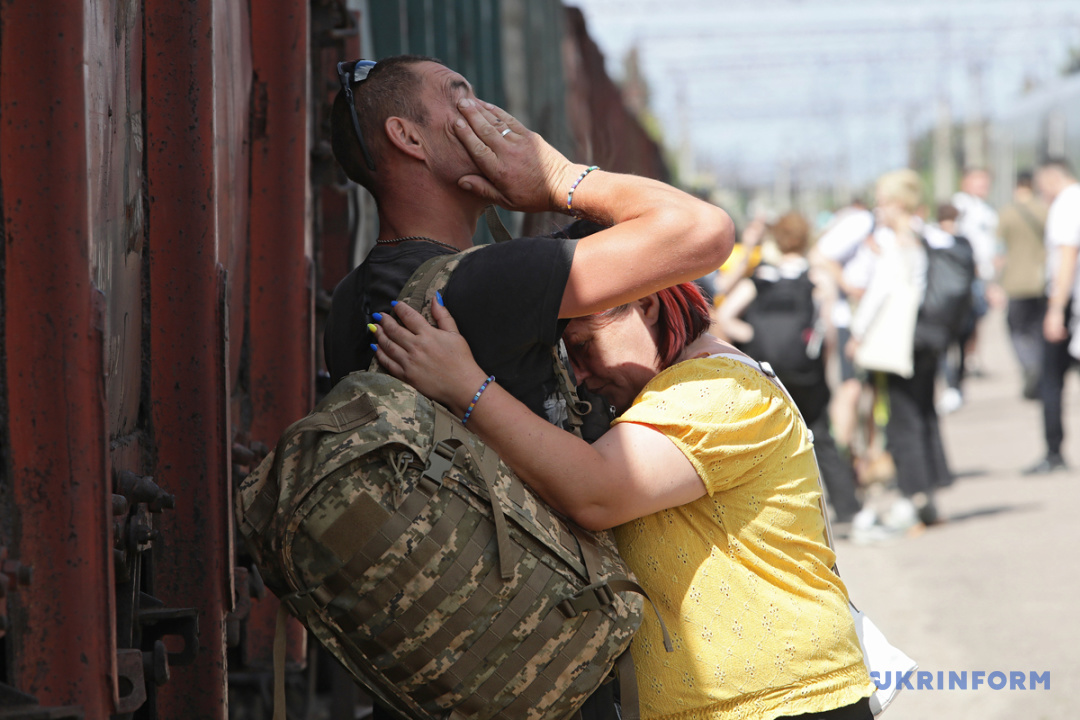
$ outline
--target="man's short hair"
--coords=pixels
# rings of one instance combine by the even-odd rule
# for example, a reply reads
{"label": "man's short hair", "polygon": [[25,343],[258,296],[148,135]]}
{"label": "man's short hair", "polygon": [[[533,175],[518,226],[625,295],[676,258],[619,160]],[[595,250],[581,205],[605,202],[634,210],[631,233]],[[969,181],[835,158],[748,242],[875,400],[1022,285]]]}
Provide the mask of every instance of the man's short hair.
{"label": "man's short hair", "polygon": [[364,80],[353,87],[357,118],[366,143],[375,162],[376,172],[370,171],[365,163],[343,90],[337,93],[331,115],[331,138],[334,155],[348,177],[376,194],[378,182],[377,170],[381,158],[385,158],[386,138],[383,128],[387,119],[394,116],[406,118],[421,125],[427,123],[427,112],[420,98],[422,78],[412,67],[421,62],[443,63],[437,59],[415,55],[398,55],[378,61]]}
{"label": "man's short hair", "polygon": [[1021,187],[1029,189],[1032,189],[1034,180],[1033,173],[1029,170],[1025,170],[1017,173],[1016,182],[1017,187]]}
{"label": "man's short hair", "polygon": [[1040,170],[1056,169],[1070,178],[1075,178],[1076,176],[1068,160],[1063,157],[1051,157],[1040,164]]}

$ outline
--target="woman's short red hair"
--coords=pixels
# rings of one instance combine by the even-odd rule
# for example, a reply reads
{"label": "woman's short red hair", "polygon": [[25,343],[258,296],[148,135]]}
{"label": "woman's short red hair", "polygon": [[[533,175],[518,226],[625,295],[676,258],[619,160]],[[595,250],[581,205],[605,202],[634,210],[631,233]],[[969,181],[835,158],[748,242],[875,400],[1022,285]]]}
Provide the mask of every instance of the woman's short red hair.
{"label": "woman's short red hair", "polygon": [[687,346],[709,330],[711,319],[708,304],[698,286],[692,282],[687,282],[664,289],[656,293],[660,304],[660,316],[658,324],[658,352],[662,369],[673,365]]}

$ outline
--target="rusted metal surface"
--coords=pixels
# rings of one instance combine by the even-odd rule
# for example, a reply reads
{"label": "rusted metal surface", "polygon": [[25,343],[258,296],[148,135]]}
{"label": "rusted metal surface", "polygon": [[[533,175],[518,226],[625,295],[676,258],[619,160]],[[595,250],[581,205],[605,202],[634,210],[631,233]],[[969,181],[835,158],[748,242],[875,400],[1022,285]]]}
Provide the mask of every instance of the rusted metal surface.
{"label": "rusted metal surface", "polygon": [[33,586],[11,598],[12,624],[18,628],[10,676],[18,690],[34,695],[43,706],[80,705],[88,717],[106,717],[113,709],[114,690],[110,675],[116,655],[111,634],[111,546],[103,337],[105,323],[103,298],[91,283],[97,215],[88,183],[88,116],[95,104],[88,92],[84,36],[94,34],[94,19],[79,1],[52,3],[4,3],[0,9],[3,37],[0,41],[0,166],[5,244],[4,267],[4,316],[8,418],[6,444],[9,496],[19,516],[7,531],[19,561],[34,568]]}
{"label": "rusted metal surface", "polygon": [[[250,271],[249,366],[251,414],[250,438],[272,446],[285,427],[311,410],[314,378],[313,279],[309,170],[309,0],[268,0],[251,4],[253,92]],[[255,665],[270,667],[278,600],[269,596],[253,603],[248,621],[248,659]],[[289,659],[302,664],[306,657],[306,630],[295,620],[289,624]]]}
{"label": "rusted metal surface", "polygon": [[581,9],[568,6],[565,10],[566,31],[563,40],[563,59],[566,81],[566,107],[576,147],[575,159],[580,162],[596,163],[607,170],[635,174],[667,181],[671,178],[660,147],[647,133],[638,119],[627,108],[620,89],[605,72],[604,58],[594,40],[589,36]]}
{"label": "rusted metal surface", "polygon": [[[206,0],[178,3],[168,0],[146,0],[144,7],[146,35],[146,161],[149,199],[150,411],[157,481],[179,497],[175,510],[162,516],[161,533],[172,540],[156,555],[153,593],[169,607],[197,609],[199,634],[192,664],[171,669],[171,680],[159,690],[156,709],[158,718],[222,720],[226,717],[225,617],[232,604],[232,548],[228,446],[230,435],[226,271],[219,259],[230,256],[233,238],[223,239],[221,234],[234,226],[219,206],[222,188],[235,181],[223,175],[234,168],[223,168],[217,142],[240,140],[226,135],[235,118],[216,111],[215,49],[242,36],[235,27],[219,24],[232,18],[222,11],[225,3]],[[220,82],[228,82],[228,68],[222,62]]]}
{"label": "rusted metal surface", "polygon": [[[225,720],[230,668],[241,705],[237,717],[259,716],[277,606],[254,570],[234,564],[230,474],[251,469],[289,423],[308,412],[314,401],[318,314],[333,287],[354,264],[358,222],[371,222],[372,208],[360,209],[356,187],[345,185],[328,151],[328,114],[337,87],[335,62],[375,54],[372,40],[391,36],[343,0],[56,0],[3,0],[0,4],[0,199],[3,209],[3,273],[0,504],[0,647],[12,661],[0,664],[0,717]],[[594,150],[609,141],[624,151],[604,166],[662,177],[656,147],[619,105],[594,47],[573,20],[563,48],[595,70],[575,80],[566,97],[550,65],[564,30],[554,0],[519,5],[531,34],[552,53],[519,83],[537,104],[537,128],[553,137],[573,126],[580,147]],[[486,43],[463,67],[493,53],[501,38],[495,0],[482,0],[476,9],[408,4],[409,48],[458,58],[478,36]],[[289,628],[290,668],[301,668],[306,660],[304,631],[294,622]],[[502,74],[482,71],[471,78],[499,101]],[[563,101],[586,112],[568,126],[560,116]],[[354,703],[354,687],[340,697],[342,712]]]}

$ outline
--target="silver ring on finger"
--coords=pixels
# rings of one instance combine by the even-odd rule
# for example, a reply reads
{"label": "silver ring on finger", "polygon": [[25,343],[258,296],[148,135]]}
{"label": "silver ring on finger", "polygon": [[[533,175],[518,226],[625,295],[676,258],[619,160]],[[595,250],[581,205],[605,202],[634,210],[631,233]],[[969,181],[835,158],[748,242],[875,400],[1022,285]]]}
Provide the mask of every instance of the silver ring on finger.
{"label": "silver ring on finger", "polygon": [[508,127],[501,131],[500,136],[504,137],[510,133],[511,129]]}

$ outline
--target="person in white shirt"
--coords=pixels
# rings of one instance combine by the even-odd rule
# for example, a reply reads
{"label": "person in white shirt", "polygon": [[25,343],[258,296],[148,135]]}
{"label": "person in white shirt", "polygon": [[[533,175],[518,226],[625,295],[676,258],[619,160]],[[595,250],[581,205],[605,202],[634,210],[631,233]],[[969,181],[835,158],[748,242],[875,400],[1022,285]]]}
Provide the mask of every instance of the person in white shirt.
{"label": "person in white shirt", "polygon": [[850,325],[852,314],[851,301],[858,301],[869,282],[877,256],[867,241],[875,231],[875,216],[859,201],[839,211],[822,232],[814,248],[814,257],[830,275],[839,291],[839,296],[833,304],[829,319],[836,332],[836,347],[840,349],[840,385],[836,388],[832,408],[832,421],[837,442],[852,453],[858,416],[858,405],[864,382],[858,375],[851,359],[844,354],[843,349],[850,339]]}
{"label": "person in white shirt", "polygon": [[995,260],[997,253],[997,241],[998,213],[986,202],[991,186],[991,175],[983,168],[968,168],[961,179],[961,190],[952,197],[951,204],[958,212],[955,234],[966,238],[970,243],[975,255],[977,275],[973,290],[973,319],[970,333],[957,339],[958,351],[955,358],[947,361],[946,374],[947,387],[939,404],[939,411],[947,413],[957,410],[963,403],[962,386],[970,358],[974,356],[978,337],[977,329],[979,322],[988,309],[987,288],[995,279]]}
{"label": "person in white shirt", "polygon": [[1073,318],[1077,316],[1072,302],[1080,295],[1077,291],[1080,276],[1077,272],[1077,259],[1080,252],[1080,184],[1066,160],[1053,159],[1044,163],[1036,175],[1036,186],[1050,206],[1045,229],[1047,293],[1047,307],[1043,325],[1044,344],[1043,369],[1040,391],[1043,408],[1046,456],[1024,472],[1030,475],[1039,475],[1067,469],[1061,450],[1064,434],[1062,419],[1062,393],[1065,375],[1071,363],[1070,344],[1074,335]]}

